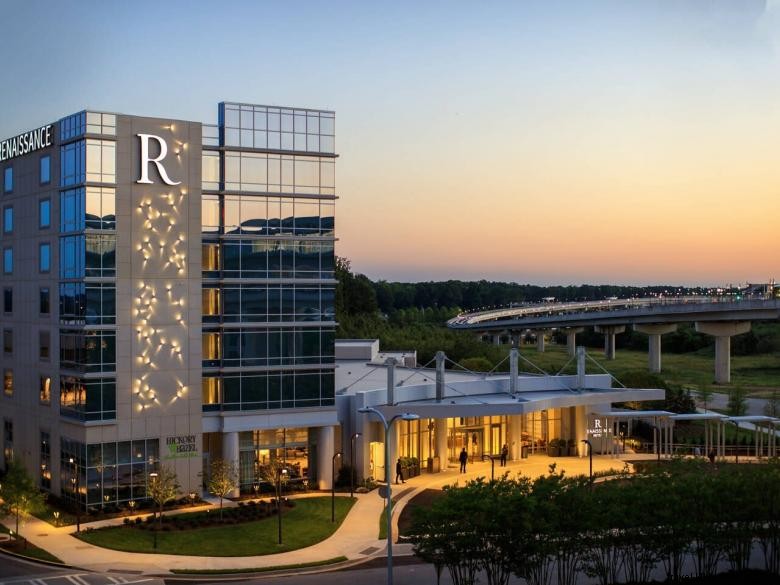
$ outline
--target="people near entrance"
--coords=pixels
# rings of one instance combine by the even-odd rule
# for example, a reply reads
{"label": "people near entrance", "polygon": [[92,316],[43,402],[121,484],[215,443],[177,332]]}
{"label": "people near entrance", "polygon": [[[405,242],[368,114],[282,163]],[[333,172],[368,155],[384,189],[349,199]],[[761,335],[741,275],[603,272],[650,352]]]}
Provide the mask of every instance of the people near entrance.
{"label": "people near entrance", "polygon": [[399,482],[399,477],[401,481],[401,483],[405,483],[403,476],[403,472],[402,465],[400,457],[397,461],[396,466],[396,472],[395,483],[398,484]]}
{"label": "people near entrance", "polygon": [[507,463],[508,453],[509,452],[507,444],[504,444],[501,451],[500,460],[500,466],[506,466]]}
{"label": "people near entrance", "polygon": [[460,466],[460,473],[465,473],[466,471],[466,466],[468,459],[468,455],[465,447],[463,447],[462,451],[461,451],[459,456]]}

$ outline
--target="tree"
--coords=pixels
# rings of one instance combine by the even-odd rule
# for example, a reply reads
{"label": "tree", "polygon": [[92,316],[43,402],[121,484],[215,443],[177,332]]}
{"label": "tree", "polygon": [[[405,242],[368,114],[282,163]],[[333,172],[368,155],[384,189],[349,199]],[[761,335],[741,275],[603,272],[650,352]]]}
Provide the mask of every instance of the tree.
{"label": "tree", "polygon": [[2,489],[0,493],[2,497],[2,507],[5,513],[12,514],[15,518],[17,536],[20,536],[19,529],[20,519],[41,508],[44,504],[45,496],[37,487],[33,479],[22,464],[16,461],[11,461],[7,468],[6,474],[2,481]]}
{"label": "tree", "polygon": [[747,404],[746,391],[740,387],[733,387],[728,393],[727,411],[730,416],[745,416],[747,409]]}
{"label": "tree", "polygon": [[179,486],[176,474],[172,468],[165,466],[161,466],[158,471],[150,474],[150,478],[148,492],[151,499],[159,506],[160,524],[162,524],[162,517],[163,507],[169,502],[175,499],[178,494]]}
{"label": "tree", "polygon": [[233,462],[220,459],[216,459],[210,464],[207,486],[208,493],[220,498],[220,520],[222,520],[223,503],[223,499],[236,489],[239,485],[239,475],[237,465]]}

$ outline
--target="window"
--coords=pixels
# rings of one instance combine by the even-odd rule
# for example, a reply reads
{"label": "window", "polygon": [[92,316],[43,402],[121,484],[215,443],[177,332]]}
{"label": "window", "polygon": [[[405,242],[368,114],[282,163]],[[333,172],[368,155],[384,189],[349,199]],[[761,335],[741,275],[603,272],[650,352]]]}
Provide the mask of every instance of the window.
{"label": "window", "polygon": [[3,313],[13,313],[13,289],[9,287],[3,288]]}
{"label": "window", "polygon": [[49,243],[40,243],[39,246],[39,273],[46,273],[50,272],[51,264],[51,247]]}
{"label": "window", "polygon": [[62,415],[83,420],[110,420],[116,418],[116,395],[114,379],[86,379],[70,376],[60,376],[60,407]]}
{"label": "window", "polygon": [[82,112],[69,116],[60,120],[60,139],[64,141],[84,134],[86,129],[86,112],[82,111]]}
{"label": "window", "polygon": [[115,229],[116,225],[115,206],[115,188],[90,187],[86,187],[86,199],[82,204],[85,208],[81,215],[85,217],[85,224],[86,228],[101,230],[110,230]]}
{"label": "window", "polygon": [[3,210],[3,233],[8,234],[13,232],[13,206],[6,206]]}
{"label": "window", "polygon": [[100,372],[115,372],[116,358],[116,331],[76,330],[60,330],[60,364],[65,369],[75,369],[89,373]]}
{"label": "window", "polygon": [[86,180],[94,182],[111,183],[116,183],[116,145],[113,141],[86,139]]}
{"label": "window", "polygon": [[86,283],[61,283],[59,289],[60,323],[89,324],[114,324],[116,320],[116,289],[114,284]]}
{"label": "window", "polygon": [[40,184],[44,185],[51,182],[51,159],[49,155],[45,155],[40,158]]}
{"label": "window", "polygon": [[39,359],[47,362],[50,358],[50,331],[39,331]]}
{"label": "window", "polygon": [[39,392],[39,399],[40,403],[45,404],[50,404],[51,398],[51,377],[46,375],[40,375]]}
{"label": "window", "polygon": [[50,289],[47,287],[43,287],[39,289],[39,313],[42,315],[46,315],[50,314]]}
{"label": "window", "polygon": [[3,452],[4,456],[4,463],[6,470],[13,459],[13,421],[4,418],[4,448]]}
{"label": "window", "polygon": [[85,181],[85,140],[77,141],[60,147],[60,163],[61,167],[60,178],[60,186],[65,186],[76,185]]}
{"label": "window", "polygon": [[39,228],[43,229],[51,227],[51,203],[50,199],[43,199],[39,201]]}
{"label": "window", "polygon": [[13,190],[13,167],[6,167],[4,171],[3,189],[4,193],[11,193]]}
{"label": "window", "polygon": [[224,189],[231,191],[239,191],[308,194],[335,194],[335,162],[331,159],[307,156],[267,154],[263,153],[231,152],[224,153]]}
{"label": "window", "polygon": [[3,329],[3,349],[5,354],[13,354],[13,331],[10,329]]}
{"label": "window", "polygon": [[84,187],[62,191],[60,195],[60,231],[64,233],[78,231],[83,231],[85,226],[85,188]]}
{"label": "window", "polygon": [[13,396],[14,391],[13,370],[11,369],[4,369],[4,383],[3,387],[4,395],[9,397]]}
{"label": "window", "polygon": [[110,114],[91,112],[86,112],[86,132],[92,134],[116,135],[116,117],[114,114]]}
{"label": "window", "polygon": [[218,152],[210,151],[203,151],[202,156],[202,189],[207,190],[218,190],[220,182],[220,156]]}
{"label": "window", "polygon": [[4,274],[13,274],[13,248],[5,248],[3,251],[3,270]]}
{"label": "window", "polygon": [[51,487],[51,453],[50,436],[48,432],[42,431],[40,433],[40,467],[41,471],[40,478],[40,487],[48,491]]}

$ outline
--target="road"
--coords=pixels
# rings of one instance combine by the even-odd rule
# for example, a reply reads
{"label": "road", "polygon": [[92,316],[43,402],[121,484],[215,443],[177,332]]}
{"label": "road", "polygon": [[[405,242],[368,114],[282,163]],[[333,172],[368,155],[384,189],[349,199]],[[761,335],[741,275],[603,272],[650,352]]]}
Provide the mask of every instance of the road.
{"label": "road", "polygon": [[[765,415],[764,408],[767,402],[765,399],[757,398],[746,398],[746,415],[755,416]],[[707,406],[714,409],[726,412],[728,409],[728,395],[718,392],[714,392]]]}
{"label": "road", "polygon": [[109,585],[130,584],[161,585],[165,582],[161,579],[140,576],[112,574],[89,573],[75,569],[63,569],[25,561],[6,555],[0,555],[0,585]]}

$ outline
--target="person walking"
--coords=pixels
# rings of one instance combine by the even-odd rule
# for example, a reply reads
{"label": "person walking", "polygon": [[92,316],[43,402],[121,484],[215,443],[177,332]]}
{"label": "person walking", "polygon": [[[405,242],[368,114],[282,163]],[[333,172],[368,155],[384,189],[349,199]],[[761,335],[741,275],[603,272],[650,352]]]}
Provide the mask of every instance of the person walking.
{"label": "person walking", "polygon": [[466,471],[466,466],[468,459],[468,455],[465,447],[463,447],[462,451],[461,451],[459,456],[460,466],[460,473],[465,473]]}
{"label": "person walking", "polygon": [[399,457],[396,464],[396,472],[395,483],[398,484],[400,477],[401,483],[405,483],[403,476],[403,472],[401,460]]}
{"label": "person walking", "polygon": [[501,451],[500,460],[500,466],[506,466],[507,462],[508,454],[508,445],[504,444]]}

